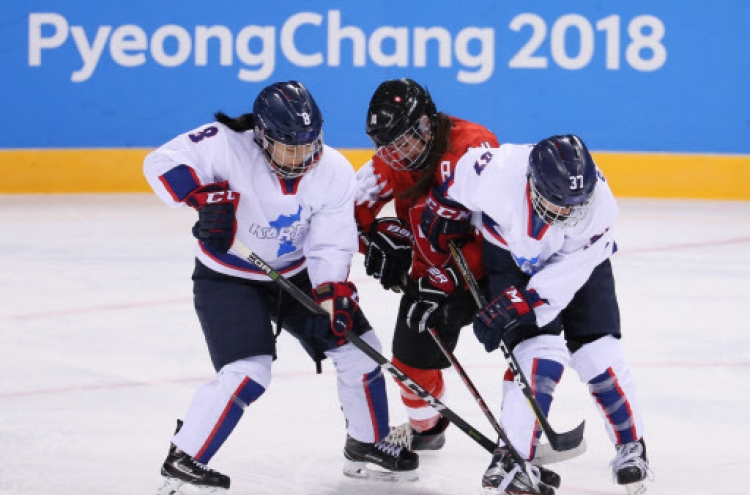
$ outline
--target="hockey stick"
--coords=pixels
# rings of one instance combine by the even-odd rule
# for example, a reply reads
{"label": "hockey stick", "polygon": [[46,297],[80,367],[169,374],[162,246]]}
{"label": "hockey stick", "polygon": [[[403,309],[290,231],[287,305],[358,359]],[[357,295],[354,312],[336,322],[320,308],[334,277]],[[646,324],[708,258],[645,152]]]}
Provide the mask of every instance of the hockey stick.
{"label": "hockey stick", "polygon": [[[495,451],[496,444],[470,425],[458,415],[412,380],[409,376],[392,363],[355,333],[350,331],[345,334],[345,338],[411,390],[429,405],[438,411],[491,454]],[[239,240],[235,239],[230,249],[242,258],[254,264],[303,306],[314,314],[330,317],[329,313],[321,307],[306,293],[293,284],[286,278],[277,272]]]}
{"label": "hockey stick", "polygon": [[[437,345],[449,361],[467,387],[470,393],[477,403],[500,438],[511,450],[516,462],[522,459],[510,442],[506,434],[464,369],[456,357],[444,344],[435,329],[428,327],[428,331]],[[585,438],[580,445],[573,449],[559,452],[554,449],[548,444],[538,444],[532,463],[538,465],[552,464],[580,456],[586,451]],[[416,300],[418,296],[409,282],[405,281],[399,286],[395,286],[390,289],[396,292],[403,292]],[[371,241],[361,230],[358,237],[368,247]]]}
{"label": "hockey stick", "polygon": [[[505,343],[501,339],[500,347],[516,382],[522,391],[532,409],[541,428],[553,449],[557,451],[567,451],[577,448],[582,444],[585,425],[585,420],[573,430],[561,433],[554,431],[533,394],[527,380],[516,359]],[[449,240],[449,249],[479,308],[484,308],[487,303],[484,297],[480,292],[478,285],[462,253],[453,242]]]}
{"label": "hockey stick", "polygon": [[[427,329],[436,344],[451,364],[461,378],[496,432],[506,445],[511,445],[504,431],[492,413],[484,400],[453,353],[443,343],[435,328],[429,327]],[[418,299],[418,295],[416,290],[412,289],[410,284],[405,280],[401,285],[393,288],[399,292],[403,291],[409,295],[413,299]],[[365,245],[369,247],[371,241],[367,235],[360,231],[359,238]],[[515,455],[515,449],[511,447]]]}
{"label": "hockey stick", "polygon": [[[470,393],[497,433],[499,437],[512,451],[511,453],[517,452],[504,431],[479,392],[458,360],[455,356],[445,345],[435,329],[428,327],[427,330],[431,335],[436,344],[447,358],[467,387]],[[559,452],[555,450],[547,443],[538,445],[535,451],[535,455],[531,462],[536,465],[544,465],[556,463],[571,459],[582,455],[586,450],[585,437],[578,446],[572,449]],[[413,297],[413,290],[405,290],[406,293]],[[518,461],[521,457],[514,454],[514,458]]]}

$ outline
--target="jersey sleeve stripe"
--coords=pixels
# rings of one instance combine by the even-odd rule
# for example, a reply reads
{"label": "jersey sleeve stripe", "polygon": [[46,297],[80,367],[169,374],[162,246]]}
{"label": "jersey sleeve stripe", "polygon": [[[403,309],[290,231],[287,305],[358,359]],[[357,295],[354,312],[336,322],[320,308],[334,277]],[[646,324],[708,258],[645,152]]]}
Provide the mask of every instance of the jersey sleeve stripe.
{"label": "jersey sleeve stripe", "polygon": [[197,175],[193,169],[186,165],[182,164],[169,170],[159,177],[159,179],[169,193],[175,202],[182,202],[188,194],[200,186],[200,181]]}

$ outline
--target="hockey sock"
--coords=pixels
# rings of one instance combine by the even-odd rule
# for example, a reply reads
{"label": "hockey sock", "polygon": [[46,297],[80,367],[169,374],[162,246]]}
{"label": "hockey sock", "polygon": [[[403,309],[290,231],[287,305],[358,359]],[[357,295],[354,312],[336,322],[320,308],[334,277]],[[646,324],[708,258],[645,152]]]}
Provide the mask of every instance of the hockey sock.
{"label": "hockey sock", "polygon": [[[353,438],[361,442],[371,443],[381,440],[389,433],[389,420],[387,396],[384,376],[380,367],[352,344],[348,344],[326,352],[333,362],[337,373],[337,382],[338,394],[341,406],[347,421],[347,432]],[[361,337],[376,350],[380,353],[381,345],[374,331],[368,331]]]}
{"label": "hockey sock", "polygon": [[199,462],[207,464],[231,433],[239,421],[246,407],[257,399],[265,392],[271,381],[271,356],[258,356],[232,362],[221,369],[213,381],[200,387],[196,393],[185,417],[184,425],[174,438],[173,443],[179,448],[193,457]]}
{"label": "hockey sock", "polygon": [[608,434],[615,445],[636,441],[643,436],[643,424],[642,417],[635,394],[635,385],[625,360],[619,340],[611,336],[605,336],[580,348],[571,356],[571,365],[579,375],[581,381],[586,384],[604,420]]}
{"label": "hockey sock", "polygon": [[[411,427],[418,432],[423,432],[431,429],[437,424],[441,416],[421,398],[397,379],[396,382],[400,388],[400,393]],[[416,368],[406,365],[394,357],[393,361],[396,366],[403,371],[425,390],[442,402],[445,398],[446,392],[442,371],[438,369],[429,370]]]}
{"label": "hockey sock", "polygon": [[[568,361],[568,351],[561,336],[541,335],[522,342],[514,349],[514,353],[532,389],[532,392],[547,416],[553,399],[554,391],[562,376],[564,368]],[[504,376],[501,422],[510,440],[521,455],[528,459],[532,459],[539,441],[541,430],[533,411],[530,407],[522,391],[513,380],[513,374],[508,370]]]}

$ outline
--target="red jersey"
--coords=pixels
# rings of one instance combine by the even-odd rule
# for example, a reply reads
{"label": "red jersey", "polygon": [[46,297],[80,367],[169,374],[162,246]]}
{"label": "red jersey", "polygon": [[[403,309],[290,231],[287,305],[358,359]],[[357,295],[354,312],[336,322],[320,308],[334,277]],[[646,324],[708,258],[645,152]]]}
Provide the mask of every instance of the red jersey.
{"label": "red jersey", "polygon": [[[355,212],[357,223],[365,232],[386,204],[393,200],[397,217],[409,225],[414,237],[414,253],[410,275],[414,279],[424,276],[429,266],[443,266],[450,261],[450,255],[435,252],[422,234],[419,224],[421,213],[425,206],[426,194],[414,199],[405,199],[400,195],[412,186],[424,171],[399,171],[392,169],[376,155],[357,172],[358,191]],[[483,126],[450,116],[451,124],[448,148],[441,157],[434,173],[432,186],[440,185],[451,177],[458,161],[468,149],[480,147],[500,147],[496,135]],[[481,261],[481,235],[477,233],[462,249],[474,274],[478,278],[482,276]]]}

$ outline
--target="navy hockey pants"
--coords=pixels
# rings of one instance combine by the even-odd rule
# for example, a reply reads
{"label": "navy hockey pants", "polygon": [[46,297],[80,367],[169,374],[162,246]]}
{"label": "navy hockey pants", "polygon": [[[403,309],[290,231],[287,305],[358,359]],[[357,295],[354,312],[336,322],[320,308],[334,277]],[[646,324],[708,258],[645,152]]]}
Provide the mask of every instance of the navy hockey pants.
{"label": "navy hockey pants", "polygon": [[[317,339],[307,333],[305,324],[313,314],[272,281],[253,281],[219,273],[207,267],[197,259],[193,275],[194,304],[205,338],[214,368],[217,372],[225,365],[240,359],[260,355],[270,355],[276,358],[276,342],[273,324],[281,320],[281,327],[296,337],[313,360],[321,360],[325,358],[324,352],[335,347],[335,343]],[[289,279],[292,283],[311,296],[311,284],[307,272],[303,271]],[[359,336],[372,328],[360,309],[355,318],[353,329]]]}
{"label": "navy hockey pants", "polygon": [[[611,335],[619,339],[621,337],[619,308],[615,291],[615,283],[610,261],[607,259],[596,267],[589,278],[576,293],[570,303],[553,321],[542,327],[530,326],[523,331],[526,339],[539,335],[548,334],[556,335],[563,334],[570,352],[575,352],[583,345],[596,340],[606,335]],[[509,252],[483,240],[483,265],[488,276],[491,300],[512,285],[526,287],[530,277],[519,268]]]}

